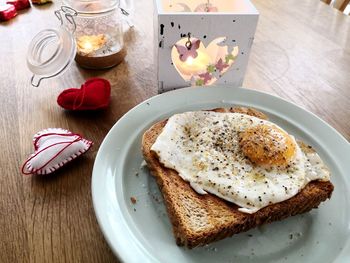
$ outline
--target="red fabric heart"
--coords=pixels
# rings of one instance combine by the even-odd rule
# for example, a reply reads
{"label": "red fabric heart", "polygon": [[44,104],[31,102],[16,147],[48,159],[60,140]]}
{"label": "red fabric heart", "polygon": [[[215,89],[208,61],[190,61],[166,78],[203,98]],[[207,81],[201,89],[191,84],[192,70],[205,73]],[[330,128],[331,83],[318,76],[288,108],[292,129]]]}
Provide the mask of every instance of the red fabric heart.
{"label": "red fabric heart", "polygon": [[107,108],[109,104],[110,98],[110,92],[111,88],[108,80],[100,78],[93,78],[88,80],[83,84],[80,89],[76,88],[72,88],[64,90],[57,98],[57,103],[63,108],[69,110],[80,110],[78,111],[87,110],[95,110]]}
{"label": "red fabric heart", "polygon": [[14,5],[14,6],[16,10],[20,10],[28,8],[30,8],[30,4],[29,0],[9,0],[5,3],[9,4]]}
{"label": "red fabric heart", "polygon": [[13,5],[7,4],[3,4],[5,5],[0,4],[0,21],[6,21],[11,19],[17,15],[16,9]]}

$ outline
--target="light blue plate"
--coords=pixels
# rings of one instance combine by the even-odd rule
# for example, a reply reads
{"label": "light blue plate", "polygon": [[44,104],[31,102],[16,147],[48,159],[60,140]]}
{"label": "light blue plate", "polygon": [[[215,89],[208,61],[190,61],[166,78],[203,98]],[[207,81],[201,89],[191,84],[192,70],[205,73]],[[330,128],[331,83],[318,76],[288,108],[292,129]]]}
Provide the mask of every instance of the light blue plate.
{"label": "light blue plate", "polygon": [[[313,114],[291,103],[274,96],[248,89],[223,87],[211,87],[207,88],[186,88],[156,96],[142,103],[131,110],[116,123],[105,138],[98,152],[93,169],[92,184],[93,203],[98,221],[105,237],[115,254],[124,262],[174,262],[178,263],[197,262],[313,262],[350,262],[350,204],[349,192],[350,186],[350,145],[338,132]],[[330,201],[321,204],[319,208],[308,213],[277,222],[228,238],[205,247],[190,250],[176,246],[171,226],[158,188],[146,167],[142,167],[141,140],[142,134],[154,123],[170,116],[175,113],[193,110],[208,109],[241,105],[257,108],[267,114],[271,120],[298,138],[312,145],[329,167],[332,173],[331,180],[335,186],[335,190]],[[132,204],[130,197],[136,197],[137,204]]]}

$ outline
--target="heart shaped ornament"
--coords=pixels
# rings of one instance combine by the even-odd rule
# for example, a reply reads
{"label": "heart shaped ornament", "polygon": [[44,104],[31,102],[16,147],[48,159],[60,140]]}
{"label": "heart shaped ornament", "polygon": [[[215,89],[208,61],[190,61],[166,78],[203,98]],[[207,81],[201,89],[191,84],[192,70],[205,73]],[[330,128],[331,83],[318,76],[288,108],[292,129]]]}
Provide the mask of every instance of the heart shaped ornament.
{"label": "heart shaped ornament", "polygon": [[238,46],[229,46],[226,42],[226,37],[219,37],[210,42],[206,48],[202,42],[196,38],[189,38],[183,38],[176,43],[172,49],[171,54],[172,61],[177,71],[184,80],[191,83],[191,85],[201,86],[204,85],[211,85],[224,75],[233,65],[238,55],[239,50]]}
{"label": "heart shaped ornament", "polygon": [[17,12],[15,6],[10,4],[1,4],[0,2],[0,22],[3,21],[7,21],[17,16]]}
{"label": "heart shaped ornament", "polygon": [[16,10],[20,10],[28,8],[30,8],[30,4],[29,0],[9,0],[5,2],[8,4],[10,4],[14,6]]}
{"label": "heart shaped ornament", "polygon": [[22,167],[22,173],[27,175],[32,174],[37,174],[41,175],[46,174],[50,174],[87,151],[93,144],[93,142],[85,139],[80,135],[61,128],[48,128],[50,129],[43,130],[34,135],[33,142],[35,151],[25,162]]}
{"label": "heart shaped ornament", "polygon": [[107,108],[109,104],[110,98],[111,87],[109,81],[105,79],[101,78],[91,78],[81,85],[80,89],[76,88],[72,88],[64,90],[57,98],[57,103],[63,108],[69,110],[80,110],[78,111],[87,110],[98,110]]}

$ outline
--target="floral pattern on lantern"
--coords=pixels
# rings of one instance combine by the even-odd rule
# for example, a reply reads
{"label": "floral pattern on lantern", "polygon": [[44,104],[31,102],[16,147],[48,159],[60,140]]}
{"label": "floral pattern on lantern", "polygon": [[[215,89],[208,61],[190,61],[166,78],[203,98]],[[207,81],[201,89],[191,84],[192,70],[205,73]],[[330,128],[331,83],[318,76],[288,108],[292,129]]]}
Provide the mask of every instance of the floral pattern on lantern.
{"label": "floral pattern on lantern", "polygon": [[187,38],[183,38],[176,43],[172,49],[171,55],[174,66],[180,75],[186,82],[190,81],[191,85],[201,86],[204,85],[210,85],[216,82],[220,77],[224,75],[233,64],[238,54],[239,50],[238,46],[233,45],[229,46],[225,44],[226,38],[222,37],[215,39],[206,47],[204,45],[201,41],[196,38],[191,38],[190,36]]}

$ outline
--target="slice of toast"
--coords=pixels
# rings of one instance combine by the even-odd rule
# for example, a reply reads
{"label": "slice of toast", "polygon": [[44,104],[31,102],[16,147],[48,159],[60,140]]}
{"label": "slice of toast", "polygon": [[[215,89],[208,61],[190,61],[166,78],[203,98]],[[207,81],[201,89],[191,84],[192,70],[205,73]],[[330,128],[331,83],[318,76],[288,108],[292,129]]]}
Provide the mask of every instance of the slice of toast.
{"label": "slice of toast", "polygon": [[[304,189],[292,198],[266,207],[253,214],[248,214],[238,211],[238,206],[232,203],[227,202],[211,194],[201,195],[195,192],[188,183],[179,176],[175,170],[166,168],[159,162],[156,154],[150,150],[165,125],[168,120],[164,120],[155,124],[148,130],[144,133],[142,141],[142,149],[143,155],[152,174],[156,179],[158,185],[163,196],[169,217],[173,226],[173,231],[178,245],[190,248],[207,244],[233,235],[245,231],[263,224],[284,219],[294,215],[307,212],[313,208],[317,208],[320,203],[331,197],[332,192],[334,187],[330,181],[313,181],[306,185]],[[240,107],[227,109],[221,108],[213,110],[219,112],[237,112],[247,114],[264,119],[268,119],[264,114],[253,109]],[[303,151],[314,151],[311,147],[298,141]]]}

